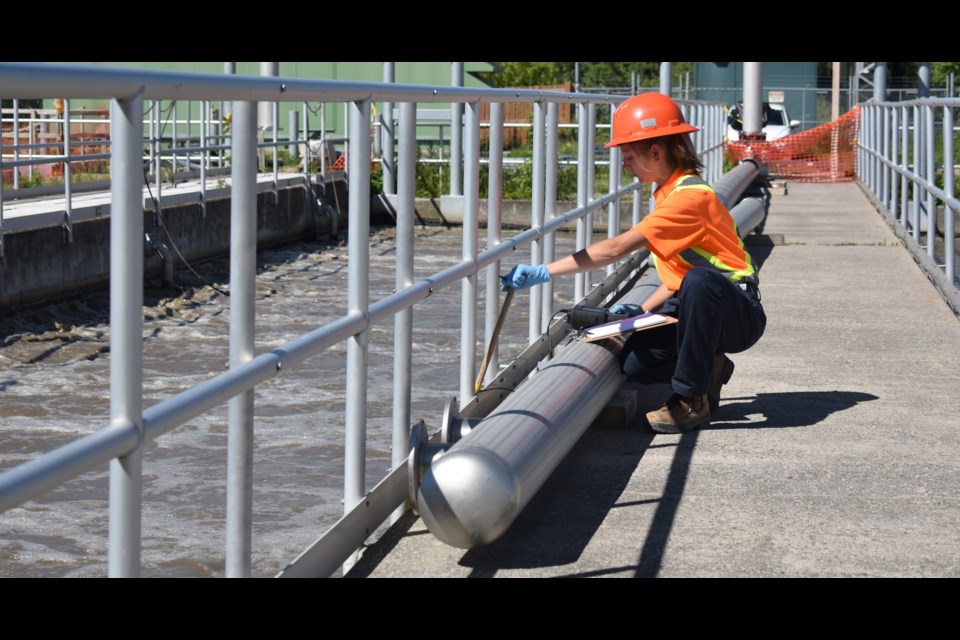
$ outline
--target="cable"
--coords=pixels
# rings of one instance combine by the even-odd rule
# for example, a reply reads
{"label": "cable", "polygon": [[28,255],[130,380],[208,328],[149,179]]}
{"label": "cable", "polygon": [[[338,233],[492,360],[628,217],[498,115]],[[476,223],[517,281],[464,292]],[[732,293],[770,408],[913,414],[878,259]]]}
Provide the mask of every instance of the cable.
{"label": "cable", "polygon": [[146,186],[150,197],[154,204],[157,215],[157,220],[164,231],[171,245],[178,256],[190,271],[207,286],[209,286],[218,292],[228,297],[231,296],[229,292],[219,287],[205,278],[192,267],[179,250],[170,233],[163,222],[162,213],[159,202],[153,194],[149,182],[146,166],[144,166],[144,177]]}

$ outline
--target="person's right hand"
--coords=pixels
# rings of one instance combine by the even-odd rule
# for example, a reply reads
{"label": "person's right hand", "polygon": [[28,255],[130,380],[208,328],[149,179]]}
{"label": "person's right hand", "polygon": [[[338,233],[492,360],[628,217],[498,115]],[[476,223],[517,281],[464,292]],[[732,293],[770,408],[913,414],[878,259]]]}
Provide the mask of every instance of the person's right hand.
{"label": "person's right hand", "polygon": [[536,285],[545,283],[550,281],[550,274],[545,265],[540,265],[534,266],[523,264],[515,266],[507,275],[500,277],[501,285],[501,291],[506,291],[511,288],[514,289],[526,289]]}
{"label": "person's right hand", "polygon": [[610,308],[610,313],[617,314],[626,314],[631,317],[641,315],[645,313],[643,309],[640,305],[630,304],[619,304]]}

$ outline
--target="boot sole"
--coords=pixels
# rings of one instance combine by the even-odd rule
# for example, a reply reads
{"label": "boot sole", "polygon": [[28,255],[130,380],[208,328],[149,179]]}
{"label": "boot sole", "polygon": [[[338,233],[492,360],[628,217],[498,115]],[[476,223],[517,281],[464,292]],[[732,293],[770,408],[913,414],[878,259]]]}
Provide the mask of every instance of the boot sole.
{"label": "boot sole", "polygon": [[710,415],[699,421],[690,423],[680,426],[673,424],[651,423],[648,422],[650,427],[654,432],[664,434],[679,434],[686,433],[700,427],[709,425],[710,421]]}

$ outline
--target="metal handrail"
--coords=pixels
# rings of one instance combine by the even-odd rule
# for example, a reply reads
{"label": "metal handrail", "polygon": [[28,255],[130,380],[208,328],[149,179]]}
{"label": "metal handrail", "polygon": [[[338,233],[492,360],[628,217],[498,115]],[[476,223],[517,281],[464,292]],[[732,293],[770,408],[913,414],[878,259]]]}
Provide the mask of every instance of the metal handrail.
{"label": "metal handrail", "polygon": [[[956,313],[960,316],[960,283],[956,267],[957,242],[955,217],[960,208],[960,201],[955,190],[957,164],[955,160],[955,111],[960,108],[960,98],[924,98],[902,102],[868,102],[862,105],[863,118],[858,141],[858,179],[862,189],[866,192]],[[938,229],[938,207],[944,207],[944,226]],[[938,164],[935,160],[938,150],[943,160]],[[938,186],[938,177],[943,181],[943,187]]]}
{"label": "metal handrail", "polygon": [[[439,290],[462,283],[461,403],[472,400],[476,362],[477,274],[487,269],[487,291],[496,291],[500,257],[529,244],[540,262],[552,255],[552,233],[571,220],[586,224],[593,212],[633,192],[635,215],[638,219],[641,190],[636,182],[595,199],[592,193],[592,156],[579,165],[583,185],[576,209],[559,215],[545,192],[548,184],[556,185],[556,144],[556,118],[550,118],[550,104],[615,105],[623,97],[533,90],[475,89],[372,83],[119,70],[61,65],[0,64],[0,86],[12,98],[69,96],[111,99],[113,179],[112,183],[110,311],[111,406],[109,427],[0,474],[0,513],[110,460],[110,577],[140,576],[141,460],[146,442],[227,401],[229,410],[226,576],[250,575],[253,389],[338,343],[347,342],[347,391],[344,506],[346,524],[327,533],[338,542],[324,552],[326,566],[343,563],[347,568],[368,535],[383,522],[382,516],[403,505],[394,492],[368,492],[365,487],[366,339],[370,326],[394,318],[400,327],[413,306]],[[143,409],[142,373],[143,225],[141,188],[146,100],[233,100],[231,190],[230,369],[184,392]],[[349,277],[347,314],[267,353],[254,357],[253,319],[256,243],[256,101],[317,101],[346,101],[350,112],[349,164]],[[401,177],[397,195],[398,253],[410,262],[398,265],[398,292],[372,304],[368,298],[368,254],[370,158],[369,106],[374,99],[401,103],[399,168],[415,166],[415,144],[408,138],[416,129],[415,102],[461,102],[465,109],[463,254],[461,262],[417,282],[412,282],[412,234],[399,232],[410,228],[415,215],[413,179]],[[546,110],[546,143],[535,146],[533,165],[546,168],[546,175],[535,181],[534,201],[542,208],[531,228],[478,253],[479,102],[489,102],[495,107],[511,101],[532,101],[536,110]],[[394,469],[385,481],[393,489],[407,448],[411,388],[408,370],[395,386]],[[690,118],[705,131],[699,142],[710,175],[720,175],[721,105],[701,105]],[[545,329],[553,294],[542,299],[531,296],[531,316]],[[395,341],[398,362],[409,360],[410,342]],[[590,148],[590,127],[579,127],[581,148]],[[487,313],[496,312],[498,295],[488,295]],[[499,206],[496,188],[491,190],[491,212]],[[502,114],[491,130],[502,136]],[[613,165],[619,166],[619,157],[610,152]]]}

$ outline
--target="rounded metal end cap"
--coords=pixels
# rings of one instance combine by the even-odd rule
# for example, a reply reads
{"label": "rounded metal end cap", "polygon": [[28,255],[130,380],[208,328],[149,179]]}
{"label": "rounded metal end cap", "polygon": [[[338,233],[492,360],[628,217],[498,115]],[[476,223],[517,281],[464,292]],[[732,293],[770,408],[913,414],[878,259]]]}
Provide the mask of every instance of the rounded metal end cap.
{"label": "rounded metal end cap", "polygon": [[490,543],[500,537],[518,515],[521,496],[519,483],[514,473],[503,459],[486,448],[469,446],[464,448],[450,450],[432,465],[420,483],[417,502],[420,514],[428,528],[438,539],[452,546],[467,549]]}

